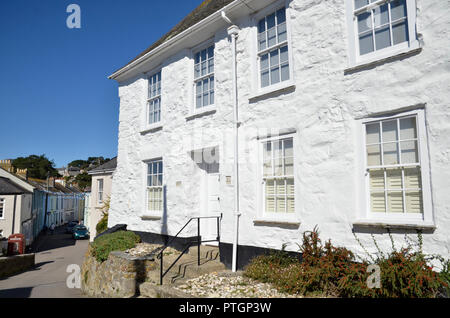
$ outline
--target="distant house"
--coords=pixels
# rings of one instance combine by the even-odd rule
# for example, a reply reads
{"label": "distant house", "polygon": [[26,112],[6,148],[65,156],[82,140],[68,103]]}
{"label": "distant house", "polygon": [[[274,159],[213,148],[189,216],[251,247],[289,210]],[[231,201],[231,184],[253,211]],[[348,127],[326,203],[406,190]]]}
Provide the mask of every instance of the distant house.
{"label": "distant house", "polygon": [[90,171],[87,173],[92,176],[91,193],[89,200],[89,207],[86,218],[85,225],[89,228],[92,241],[96,235],[96,226],[100,219],[102,219],[105,202],[108,202],[111,195],[111,189],[113,174],[117,165],[117,157]]}
{"label": "distant house", "polygon": [[46,226],[49,227],[53,222],[56,226],[60,226],[73,220],[81,221],[84,217],[84,194],[72,187],[64,187],[63,185],[56,183],[54,179],[44,180],[35,179],[26,177],[26,173],[15,174],[0,167],[0,229],[4,238],[14,233],[21,233],[25,235],[26,239],[26,244],[30,245]]}
{"label": "distant house", "polygon": [[26,237],[30,237],[32,234],[32,212],[31,208],[33,195],[33,192],[26,189],[17,183],[5,177],[0,177],[0,237],[7,237],[12,234],[17,233],[23,233]]}

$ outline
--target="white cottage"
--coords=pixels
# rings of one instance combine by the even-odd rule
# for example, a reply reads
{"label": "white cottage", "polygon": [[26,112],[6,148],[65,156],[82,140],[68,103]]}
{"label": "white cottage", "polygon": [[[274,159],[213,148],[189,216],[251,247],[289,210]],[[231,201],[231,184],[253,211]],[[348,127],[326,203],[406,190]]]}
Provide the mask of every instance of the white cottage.
{"label": "white cottage", "polygon": [[[424,252],[450,257],[450,115],[448,106],[450,94],[450,3],[446,1],[402,0],[354,0],[336,1],[314,0],[255,0],[217,1],[206,1],[165,36],[125,66],[109,77],[119,83],[120,109],[118,160],[113,179],[109,227],[123,223],[149,240],[176,235],[191,217],[220,215],[220,248],[222,261],[234,269],[244,266],[253,255],[267,249],[280,249],[286,242],[288,250],[297,251],[302,232],[318,227],[323,238],[358,252],[363,252],[354,235],[371,251],[375,251],[372,235],[383,249],[391,249],[390,231],[397,246],[406,245],[405,234],[416,240],[415,233],[423,232]],[[201,225],[201,237],[216,237],[215,219],[204,219]],[[196,223],[179,234],[183,238],[197,235]]]}

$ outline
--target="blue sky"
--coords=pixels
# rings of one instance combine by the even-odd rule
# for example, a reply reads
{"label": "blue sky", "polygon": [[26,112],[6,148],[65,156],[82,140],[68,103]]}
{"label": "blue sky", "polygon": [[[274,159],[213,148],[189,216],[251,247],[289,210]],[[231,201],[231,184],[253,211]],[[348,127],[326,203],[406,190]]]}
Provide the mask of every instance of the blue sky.
{"label": "blue sky", "polygon": [[[114,157],[117,153],[119,101],[116,82],[106,78],[116,70],[123,66],[167,32],[203,1],[197,0],[159,1],[148,0],[0,0],[0,159],[10,159],[23,156],[44,154],[59,167],[77,159],[86,159],[90,156]],[[70,14],[66,12],[67,6],[73,3],[81,7],[81,29],[68,29],[65,21]]]}

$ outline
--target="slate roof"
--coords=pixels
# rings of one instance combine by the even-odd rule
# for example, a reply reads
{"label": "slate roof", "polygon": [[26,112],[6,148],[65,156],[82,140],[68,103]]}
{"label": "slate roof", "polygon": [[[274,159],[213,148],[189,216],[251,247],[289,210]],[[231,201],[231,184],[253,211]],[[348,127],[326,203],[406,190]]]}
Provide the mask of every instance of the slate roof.
{"label": "slate roof", "polygon": [[132,63],[149,52],[155,49],[162,44],[172,38],[194,25],[216,12],[220,10],[235,0],[204,0],[201,4],[180,22],[161,38],[124,66],[125,67]]}
{"label": "slate roof", "polygon": [[114,158],[107,162],[102,165],[99,166],[94,169],[88,171],[88,174],[97,173],[108,172],[112,170],[115,170],[117,166],[117,157]]}
{"label": "slate roof", "polygon": [[26,194],[31,193],[14,182],[9,179],[4,177],[0,177],[0,195],[11,195]]}

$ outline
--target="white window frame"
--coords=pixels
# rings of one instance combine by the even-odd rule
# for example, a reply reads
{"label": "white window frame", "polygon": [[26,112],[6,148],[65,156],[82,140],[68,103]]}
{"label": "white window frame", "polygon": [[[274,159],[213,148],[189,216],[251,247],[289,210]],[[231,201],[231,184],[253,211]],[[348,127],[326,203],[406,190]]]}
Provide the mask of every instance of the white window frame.
{"label": "white window frame", "polygon": [[[150,71],[145,73],[145,106],[143,112],[143,117],[141,133],[145,133],[163,127],[163,123],[164,113],[162,105],[163,95],[163,89],[164,85],[163,80],[163,70],[162,66],[158,66],[160,67],[155,68]],[[149,123],[149,112],[150,102],[159,99],[160,107],[160,120],[157,122]],[[160,80],[161,86],[161,90],[160,94],[156,96],[150,97],[150,78],[158,73],[160,73],[161,81]]]}
{"label": "white window frame", "polygon": [[[216,79],[215,77],[216,63],[216,59],[215,44],[213,40],[209,40],[203,43],[192,50],[193,65],[194,65],[192,71],[194,75],[193,78],[193,94],[194,98],[193,102],[194,112],[196,113],[203,112],[206,110],[214,109],[216,104],[216,93],[215,95],[216,87],[215,83]],[[214,79],[214,103],[203,106],[197,109],[197,95],[196,86],[197,82],[198,82],[211,77],[215,78]],[[196,78],[195,75],[195,55],[202,51],[207,50],[212,46],[213,48],[214,55],[213,59],[214,63],[213,72],[202,75]]]}
{"label": "white window frame", "polygon": [[416,26],[416,0],[406,0],[408,28],[408,41],[369,53],[360,56],[358,29],[358,22],[356,14],[362,11],[370,10],[392,0],[379,0],[355,11],[355,0],[346,0],[346,16],[348,33],[349,55],[349,67],[355,67],[367,64],[412,51],[421,48],[418,39],[417,41]]}
{"label": "white window frame", "polygon": [[[253,67],[253,85],[253,94],[249,97],[252,99],[275,92],[287,89],[295,86],[294,75],[294,64],[292,50],[293,52],[293,42],[291,39],[291,13],[290,4],[292,0],[279,0],[263,9],[251,17],[251,22],[253,27],[252,36],[253,57],[252,61]],[[261,77],[260,70],[261,60],[260,56],[277,48],[280,48],[286,45],[288,46],[289,80],[281,81],[275,84],[270,84],[262,89],[261,85]],[[258,22],[262,19],[271,14],[274,13],[285,6],[286,14],[286,22],[287,40],[265,49],[261,51],[259,50],[258,35]]]}
{"label": "white window frame", "polygon": [[[97,179],[97,200],[98,204],[102,204],[103,203],[104,185],[104,180],[102,177],[101,179]],[[101,188],[100,186],[101,184]]]}
{"label": "white window frame", "polygon": [[[258,157],[257,181],[258,205],[258,213],[256,222],[292,223],[298,223],[299,221],[298,210],[299,212],[298,180],[296,180],[297,170],[296,164],[297,152],[296,150],[297,146],[297,133],[287,133],[275,136],[260,138],[257,139]],[[264,159],[264,145],[269,142],[288,139],[292,137],[293,147],[293,169],[294,191],[294,213],[280,213],[276,212],[272,213],[267,213],[266,210],[265,183],[264,178],[264,169],[263,165]]]}
{"label": "white window frame", "polygon": [[[144,212],[143,216],[148,216],[161,217],[164,211],[165,201],[165,186],[164,182],[165,180],[165,176],[164,178],[165,172],[164,161],[162,157],[158,157],[156,158],[151,159],[143,161],[144,173],[144,182],[145,188],[144,186],[145,191],[144,196]],[[160,162],[158,161],[162,162],[163,171],[162,176],[162,185],[160,186],[148,186],[148,165],[155,162]],[[148,189],[150,188],[161,188],[162,190],[162,207],[160,211],[158,210],[148,210]]]}
{"label": "white window frame", "polygon": [[[431,192],[429,157],[425,117],[425,113],[424,109],[418,109],[416,110],[398,113],[394,115],[386,115],[366,118],[357,121],[358,128],[358,158],[360,158],[358,168],[359,187],[363,190],[360,193],[362,196],[358,205],[360,210],[358,223],[360,221],[370,223],[383,223],[395,225],[415,225],[419,226],[423,225],[430,226],[434,226],[432,201]],[[418,153],[421,171],[423,214],[415,213],[379,213],[371,212],[370,203],[370,177],[367,169],[366,130],[366,124],[374,123],[382,121],[386,121],[408,117],[412,117],[416,116],[416,122],[418,145]]]}
{"label": "white window frame", "polygon": [[[191,88],[189,92],[190,96],[190,101],[189,112],[186,118],[190,119],[207,114],[215,112],[217,109],[217,83],[216,72],[217,68],[216,51],[216,45],[214,38],[210,38],[193,47],[188,51],[188,55],[190,60],[189,73],[187,76],[188,79],[192,84]],[[196,83],[199,79],[195,79],[195,54],[198,52],[208,48],[209,46],[214,46],[214,71],[211,76],[214,76],[214,104],[212,104],[199,108],[196,107]],[[209,77],[210,75],[209,73],[203,77]]]}
{"label": "white window frame", "polygon": [[0,198],[1,209],[0,220],[4,220],[5,218],[5,213],[6,199],[1,197]]}

